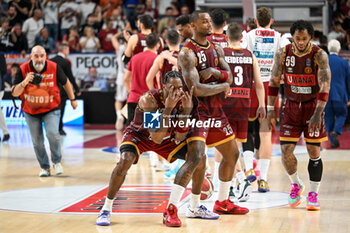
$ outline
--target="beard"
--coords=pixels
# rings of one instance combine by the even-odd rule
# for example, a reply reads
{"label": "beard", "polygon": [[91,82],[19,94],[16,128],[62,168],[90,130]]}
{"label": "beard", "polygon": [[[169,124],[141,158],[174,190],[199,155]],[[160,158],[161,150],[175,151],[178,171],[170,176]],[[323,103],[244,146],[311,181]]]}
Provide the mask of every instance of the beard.
{"label": "beard", "polygon": [[33,65],[37,72],[41,72],[43,69],[45,65],[45,62],[35,62],[37,63],[33,63]]}

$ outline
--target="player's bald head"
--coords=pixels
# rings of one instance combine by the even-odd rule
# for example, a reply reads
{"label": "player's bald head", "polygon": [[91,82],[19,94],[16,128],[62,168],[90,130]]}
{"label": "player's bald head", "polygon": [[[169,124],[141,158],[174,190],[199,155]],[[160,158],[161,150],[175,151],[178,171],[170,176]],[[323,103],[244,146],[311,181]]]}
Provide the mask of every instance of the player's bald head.
{"label": "player's bald head", "polygon": [[46,55],[46,52],[44,48],[42,46],[38,45],[36,46],[34,46],[31,51],[31,54],[38,53],[45,53]]}

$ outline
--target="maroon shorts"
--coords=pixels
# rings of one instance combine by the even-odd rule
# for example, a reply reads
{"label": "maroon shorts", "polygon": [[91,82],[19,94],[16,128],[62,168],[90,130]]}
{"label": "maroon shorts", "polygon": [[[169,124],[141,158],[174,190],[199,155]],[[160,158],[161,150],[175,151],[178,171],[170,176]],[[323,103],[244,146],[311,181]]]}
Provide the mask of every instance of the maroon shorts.
{"label": "maroon shorts", "polygon": [[[253,83],[251,91],[251,104],[250,108],[249,121],[254,121],[256,118],[256,114],[259,104],[259,102],[257,96],[255,87],[255,83]],[[269,82],[263,82],[265,93],[265,106],[267,106],[268,94],[268,90]],[[279,119],[279,96],[277,96],[275,104],[275,108],[276,118]],[[267,108],[266,111],[267,113]]]}
{"label": "maroon shorts", "polygon": [[187,142],[188,143],[192,141],[198,140],[206,142],[207,147],[213,147],[218,146],[226,142],[234,139],[235,137],[233,130],[230,125],[220,105],[217,106],[219,107],[215,110],[215,114],[210,114],[208,110],[202,107],[199,107],[198,111],[200,122],[208,122],[210,123],[201,127],[192,127],[188,135]]}
{"label": "maroon shorts", "polygon": [[235,135],[235,137],[236,141],[243,142],[243,143],[247,141],[248,123],[248,119],[244,120],[230,120],[229,118],[229,121]]}
{"label": "maroon shorts", "polygon": [[280,130],[280,141],[287,142],[298,142],[302,132],[304,133],[304,138],[307,143],[319,143],[328,140],[327,135],[324,119],[324,113],[322,113],[321,125],[320,129],[314,131],[310,131],[308,126],[308,122],[312,116],[314,112],[317,103],[316,99],[309,101],[300,103],[292,101],[286,99],[285,103],[283,106],[283,117],[282,124]]}
{"label": "maroon shorts", "polygon": [[133,163],[136,164],[140,155],[144,152],[153,151],[164,158],[170,162],[174,161],[176,159],[184,159],[187,152],[187,145],[185,141],[181,142],[182,143],[176,144],[171,138],[167,139],[160,144],[154,143],[150,138],[138,133],[131,130],[127,128],[124,133],[123,139],[120,148],[120,153],[127,152],[134,152],[137,156],[137,160]]}

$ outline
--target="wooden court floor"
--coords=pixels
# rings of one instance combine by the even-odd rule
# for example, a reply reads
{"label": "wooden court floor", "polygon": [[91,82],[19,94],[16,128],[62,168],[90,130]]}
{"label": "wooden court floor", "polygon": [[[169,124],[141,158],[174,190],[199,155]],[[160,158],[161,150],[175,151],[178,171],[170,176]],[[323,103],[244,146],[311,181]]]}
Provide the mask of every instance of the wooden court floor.
{"label": "wooden court floor", "polygon": [[[180,216],[184,226],[180,228],[168,228],[162,225],[162,214],[124,214],[112,215],[110,227],[100,227],[95,225],[97,214],[76,214],[51,212],[45,213],[35,211],[11,210],[11,206],[5,209],[0,207],[0,233],[48,233],[67,233],[71,232],[91,233],[142,232],[146,233],[169,232],[188,232],[192,233],[203,232],[310,232],[350,232],[350,155],[349,150],[323,150],[322,157],[324,166],[323,181],[319,193],[320,197],[321,211],[317,212],[306,212],[304,200],[298,208],[291,208],[286,205],[271,208],[255,209],[245,216],[220,216],[219,220],[214,221],[210,220],[188,219],[183,215]],[[107,185],[112,170],[117,159],[115,154],[102,151],[102,149],[109,139],[105,136],[115,134],[112,129],[98,129],[66,128],[68,135],[63,138],[63,161],[65,172],[63,176],[43,178],[38,178],[39,168],[30,141],[28,130],[24,127],[10,127],[11,140],[7,143],[0,143],[0,203],[6,203],[13,201],[10,196],[8,200],[1,200],[2,194],[20,190],[42,190],[46,188],[61,188],[77,186]],[[151,168],[147,157],[143,157],[137,165],[132,167],[127,176],[125,184],[164,184],[163,172],[156,172]],[[282,166],[280,156],[272,156],[269,174],[269,184],[272,191],[289,192],[289,180]],[[309,189],[307,168],[308,158],[305,153],[297,156],[299,173],[306,186],[305,196]],[[26,205],[33,200],[40,201],[49,198],[40,192],[36,195],[24,193],[15,197],[14,203],[22,203]],[[63,197],[55,193],[56,201]],[[213,158],[209,158],[210,164],[213,169]],[[95,141],[96,145],[90,145],[89,141]],[[343,139],[346,143],[350,143],[350,139]],[[22,204],[13,204],[20,207]]]}

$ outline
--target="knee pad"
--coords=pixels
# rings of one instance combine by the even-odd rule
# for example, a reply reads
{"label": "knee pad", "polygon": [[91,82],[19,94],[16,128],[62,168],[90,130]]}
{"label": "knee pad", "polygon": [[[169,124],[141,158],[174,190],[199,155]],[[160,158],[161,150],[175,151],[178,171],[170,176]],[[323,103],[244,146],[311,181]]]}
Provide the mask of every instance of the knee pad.
{"label": "knee pad", "polygon": [[321,157],[317,158],[319,159],[309,159],[308,170],[309,173],[309,177],[310,181],[319,182],[321,181],[323,170],[323,165]]}

